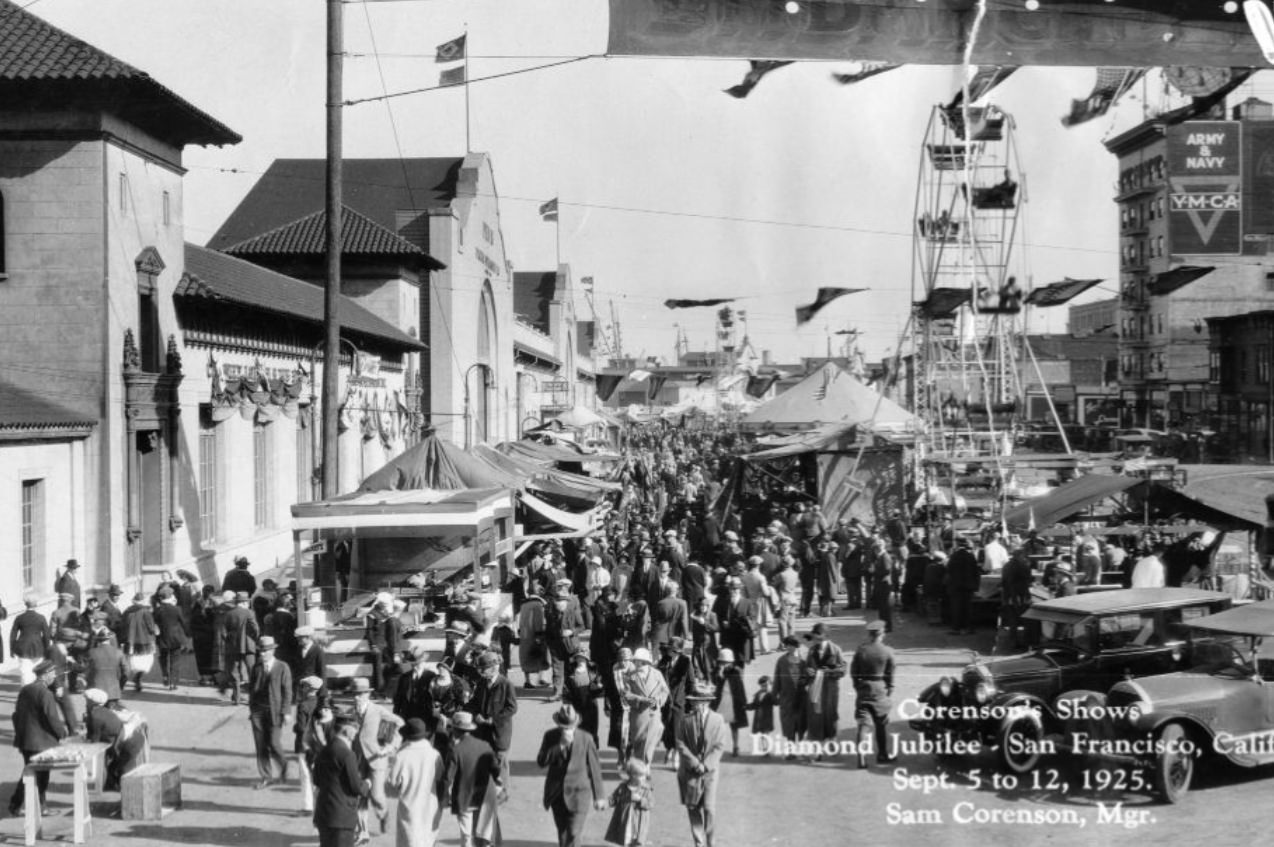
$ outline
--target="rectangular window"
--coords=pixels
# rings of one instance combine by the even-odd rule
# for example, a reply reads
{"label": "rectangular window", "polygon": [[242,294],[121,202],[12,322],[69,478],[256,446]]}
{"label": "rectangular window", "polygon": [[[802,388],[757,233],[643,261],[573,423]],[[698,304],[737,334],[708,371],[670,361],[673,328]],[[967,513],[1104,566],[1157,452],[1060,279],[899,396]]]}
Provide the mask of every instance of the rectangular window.
{"label": "rectangular window", "polygon": [[219,464],[217,430],[206,411],[204,416],[209,419],[204,421],[199,434],[199,468],[198,487],[200,518],[199,538],[203,544],[210,544],[216,540],[218,533],[218,492]]}
{"label": "rectangular window", "polygon": [[128,178],[126,173],[120,172],[118,179],[118,187],[119,193],[118,206],[120,213],[127,213],[128,207],[128,190],[129,192]]}
{"label": "rectangular window", "polygon": [[296,429],[296,459],[297,475],[296,496],[297,502],[308,502],[313,499],[314,493],[314,454],[313,435],[315,429],[300,426],[300,416],[298,416],[298,425]]}
{"label": "rectangular window", "polygon": [[1257,368],[1257,382],[1261,384],[1268,384],[1270,379],[1270,370],[1269,345],[1258,345],[1256,350]]}
{"label": "rectangular window", "polygon": [[271,517],[272,505],[270,499],[271,466],[270,459],[269,429],[264,424],[256,424],[253,431],[254,493],[254,524],[256,528],[269,527],[272,522]]}
{"label": "rectangular window", "polygon": [[42,576],[44,555],[45,525],[44,480],[23,480],[21,496],[21,548],[23,589],[32,589],[37,585],[37,577]]}
{"label": "rectangular window", "polygon": [[162,221],[164,225],[171,225],[171,220],[170,194],[167,190],[162,193]]}

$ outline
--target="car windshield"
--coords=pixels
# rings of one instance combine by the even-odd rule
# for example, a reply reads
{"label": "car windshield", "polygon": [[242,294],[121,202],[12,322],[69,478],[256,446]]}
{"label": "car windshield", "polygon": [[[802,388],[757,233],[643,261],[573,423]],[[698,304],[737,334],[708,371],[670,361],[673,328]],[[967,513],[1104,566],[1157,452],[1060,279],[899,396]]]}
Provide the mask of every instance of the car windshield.
{"label": "car windshield", "polygon": [[1040,620],[1040,646],[1053,647],[1065,647],[1078,650],[1088,650],[1090,646],[1090,637],[1086,618],[1066,621],[1056,620]]}
{"label": "car windshield", "polygon": [[1196,642],[1193,647],[1192,659],[1193,671],[1199,673],[1233,675],[1237,673],[1245,675],[1251,672],[1247,657],[1246,640],[1238,637],[1224,637],[1213,640]]}

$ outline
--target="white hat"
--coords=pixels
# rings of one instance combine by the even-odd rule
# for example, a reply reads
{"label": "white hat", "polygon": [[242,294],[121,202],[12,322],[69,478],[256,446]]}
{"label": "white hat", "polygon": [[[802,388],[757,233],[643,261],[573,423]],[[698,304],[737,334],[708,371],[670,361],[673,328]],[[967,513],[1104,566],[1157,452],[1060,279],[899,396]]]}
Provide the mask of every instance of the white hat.
{"label": "white hat", "polygon": [[375,595],[375,604],[383,606],[392,606],[394,597],[388,592],[382,592]]}
{"label": "white hat", "polygon": [[635,662],[644,662],[652,665],[653,661],[650,651],[644,647],[640,647],[633,651],[632,660]]}
{"label": "white hat", "polygon": [[731,664],[735,662],[735,656],[732,650],[728,648],[720,648],[718,655],[719,662],[727,664]]}

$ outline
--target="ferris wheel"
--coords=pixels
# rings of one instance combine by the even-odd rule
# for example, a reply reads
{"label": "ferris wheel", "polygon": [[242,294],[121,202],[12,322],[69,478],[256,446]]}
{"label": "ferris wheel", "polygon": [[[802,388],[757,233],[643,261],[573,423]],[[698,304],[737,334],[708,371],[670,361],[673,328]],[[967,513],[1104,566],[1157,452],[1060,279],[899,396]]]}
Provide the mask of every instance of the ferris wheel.
{"label": "ferris wheel", "polygon": [[1020,238],[1019,218],[1026,199],[1012,116],[995,106],[938,106],[931,113],[922,147],[915,205],[912,288],[914,369],[913,410],[927,424],[930,451],[1006,452],[1005,439],[1023,403],[1018,363],[1024,350],[1019,325],[1026,285],[1014,272],[1015,249]]}

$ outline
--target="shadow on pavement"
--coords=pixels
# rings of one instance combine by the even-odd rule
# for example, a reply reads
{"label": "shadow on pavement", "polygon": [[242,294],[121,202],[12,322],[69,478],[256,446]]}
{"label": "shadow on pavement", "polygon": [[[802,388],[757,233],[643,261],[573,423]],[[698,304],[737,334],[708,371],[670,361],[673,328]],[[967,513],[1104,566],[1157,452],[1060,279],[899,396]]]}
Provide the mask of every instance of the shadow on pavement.
{"label": "shadow on pavement", "polygon": [[274,847],[312,847],[318,843],[317,832],[302,837],[290,836],[275,830],[269,830],[234,827],[173,826],[159,823],[146,823],[112,831],[109,837],[111,843],[128,838],[143,839],[161,842],[189,844],[233,844],[245,847],[252,845],[270,845]]}

